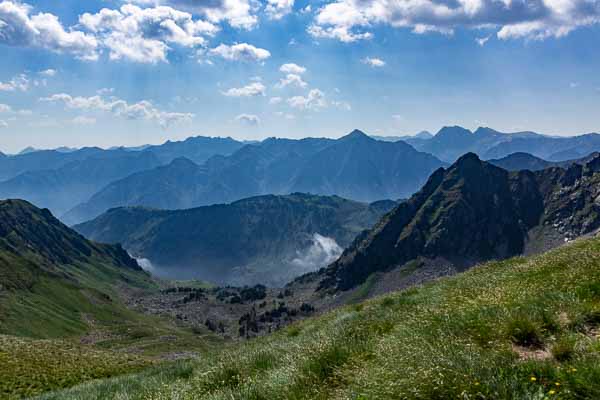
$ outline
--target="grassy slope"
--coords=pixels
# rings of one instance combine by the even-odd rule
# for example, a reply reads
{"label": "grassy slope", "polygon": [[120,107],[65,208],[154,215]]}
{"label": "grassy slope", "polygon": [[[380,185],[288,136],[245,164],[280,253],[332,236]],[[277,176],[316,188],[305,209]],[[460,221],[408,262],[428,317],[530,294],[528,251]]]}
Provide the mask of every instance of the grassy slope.
{"label": "grassy slope", "polygon": [[134,372],[153,364],[164,356],[184,352],[203,352],[217,340],[210,335],[179,327],[171,321],[135,312],[123,304],[115,286],[119,282],[127,282],[134,287],[158,291],[158,284],[141,272],[106,264],[103,260],[92,258],[88,262],[41,269],[36,255],[16,256],[9,252],[0,251],[0,281],[3,286],[0,290],[0,399],[32,395],[73,386],[91,379],[104,378]]}
{"label": "grassy slope", "polygon": [[0,276],[5,284],[10,281],[13,287],[0,293],[0,334],[5,334],[38,338],[56,338],[85,334],[89,328],[88,324],[81,316],[85,315],[101,324],[113,324],[118,321],[125,321],[135,319],[134,314],[121,305],[113,287],[115,282],[126,281],[137,287],[151,287],[155,285],[147,276],[140,272],[112,266],[93,259],[90,263],[78,263],[72,266],[64,265],[54,273],[43,270],[37,265],[34,257],[24,256],[16,257],[7,252],[0,252],[0,261],[7,266],[0,271]]}
{"label": "grassy slope", "polygon": [[141,374],[90,383],[67,391],[45,396],[46,399],[85,399],[116,398],[139,399],[311,399],[328,398],[351,399],[491,399],[536,399],[551,398],[600,399],[600,238],[577,242],[540,256],[490,263],[461,275],[338,310],[323,316],[290,327],[274,335],[208,354],[200,360],[147,371]]}

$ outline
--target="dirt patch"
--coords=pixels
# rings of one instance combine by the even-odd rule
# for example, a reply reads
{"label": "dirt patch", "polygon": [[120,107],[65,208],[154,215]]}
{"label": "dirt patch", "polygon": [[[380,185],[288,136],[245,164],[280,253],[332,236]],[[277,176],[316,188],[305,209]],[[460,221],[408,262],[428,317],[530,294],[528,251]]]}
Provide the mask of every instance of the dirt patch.
{"label": "dirt patch", "polygon": [[520,361],[542,361],[550,359],[552,356],[551,352],[547,348],[537,349],[533,349],[520,346],[512,344],[512,349],[519,357]]}

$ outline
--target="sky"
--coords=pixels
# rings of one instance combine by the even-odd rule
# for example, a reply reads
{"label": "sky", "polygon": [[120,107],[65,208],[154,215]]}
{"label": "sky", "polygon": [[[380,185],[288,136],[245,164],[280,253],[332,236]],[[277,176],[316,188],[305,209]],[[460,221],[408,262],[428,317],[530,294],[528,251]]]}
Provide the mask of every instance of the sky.
{"label": "sky", "polygon": [[136,145],[183,139],[190,136],[230,136],[237,139],[254,140],[270,137],[339,137],[357,128],[374,135],[404,135],[426,130],[436,133],[444,125],[459,125],[472,129],[486,125],[505,132],[528,130],[562,136],[600,131],[600,0],[304,0],[61,0],[0,1],[0,151],[12,154],[26,147],[93,146]]}

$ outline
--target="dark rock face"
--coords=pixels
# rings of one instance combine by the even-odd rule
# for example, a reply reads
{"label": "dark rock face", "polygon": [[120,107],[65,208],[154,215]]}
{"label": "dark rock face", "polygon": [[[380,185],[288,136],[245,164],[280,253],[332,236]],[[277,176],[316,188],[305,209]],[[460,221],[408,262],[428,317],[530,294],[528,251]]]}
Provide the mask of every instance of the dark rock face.
{"label": "dark rock face", "polygon": [[593,159],[584,166],[576,164],[567,169],[554,168],[537,172],[521,171],[512,173],[479,160],[472,152],[462,157],[447,170],[440,169],[433,174],[422,190],[384,217],[374,229],[358,238],[337,261],[327,268],[320,287],[347,290],[360,284],[373,272],[386,271],[420,257],[447,259],[458,267],[467,267],[481,261],[506,258],[523,253],[531,229],[537,226],[547,226],[557,230],[566,240],[594,231],[600,227],[600,157]]}

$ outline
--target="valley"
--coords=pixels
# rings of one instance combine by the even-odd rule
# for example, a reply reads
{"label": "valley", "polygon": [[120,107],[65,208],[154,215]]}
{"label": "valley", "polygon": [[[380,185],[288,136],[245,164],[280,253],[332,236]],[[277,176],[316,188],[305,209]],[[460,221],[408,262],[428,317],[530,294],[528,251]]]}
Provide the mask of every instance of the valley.
{"label": "valley", "polygon": [[[0,200],[0,356],[1,398],[105,398],[123,396],[130,398],[332,398],[360,392],[359,398],[411,397],[407,393],[420,394],[414,398],[447,398],[462,394],[508,398],[508,388],[522,398],[551,390],[547,380],[559,381],[563,398],[591,398],[598,389],[591,377],[572,380],[562,372],[565,367],[596,375],[597,320],[598,236],[600,229],[600,158],[596,152],[581,158],[556,162],[521,153],[487,162],[468,152],[449,165],[440,162],[421,188],[403,198],[357,201],[334,195],[299,193],[258,195],[227,203],[188,208],[160,209],[141,204],[112,208],[91,220],[69,228],[49,211],[22,200]],[[339,158],[337,147],[375,146],[380,152],[396,151],[357,131],[336,142],[304,141],[306,154],[334,152],[320,159]],[[298,148],[298,143],[275,141],[267,146]],[[372,187],[372,180],[353,179],[358,188]],[[414,374],[389,363],[400,359]],[[195,164],[184,160],[174,160],[183,170]],[[513,371],[496,380],[490,371]],[[254,154],[255,143],[237,150]],[[217,157],[225,166],[235,154]],[[467,384],[458,377],[466,374],[475,383]],[[436,375],[450,385],[434,385]],[[419,348],[429,348],[429,355],[419,354]],[[326,165],[314,164],[315,171],[326,169]]]}

